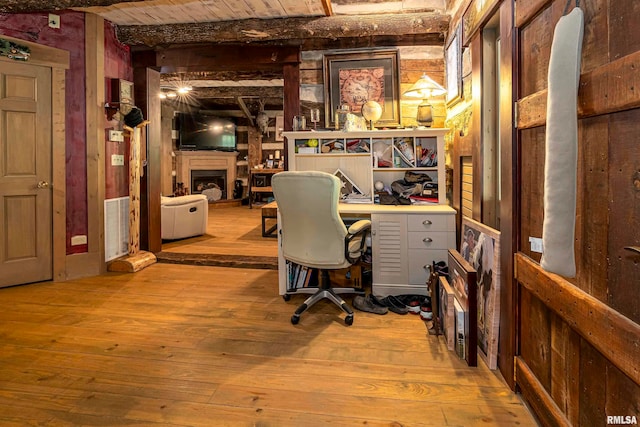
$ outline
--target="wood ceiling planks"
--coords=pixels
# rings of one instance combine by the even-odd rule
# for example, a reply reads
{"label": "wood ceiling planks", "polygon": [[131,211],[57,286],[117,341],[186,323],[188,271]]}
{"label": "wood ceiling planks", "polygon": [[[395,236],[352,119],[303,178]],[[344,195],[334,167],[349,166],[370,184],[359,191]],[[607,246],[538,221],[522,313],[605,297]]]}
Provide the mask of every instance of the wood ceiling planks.
{"label": "wood ceiling planks", "polygon": [[321,0],[309,0],[302,2],[298,0],[274,0],[270,1],[256,0],[149,0],[142,2],[129,2],[113,4],[105,6],[95,6],[76,9],[88,12],[95,13],[118,25],[149,25],[230,21],[249,19],[266,19],[300,17],[325,16],[325,3]]}

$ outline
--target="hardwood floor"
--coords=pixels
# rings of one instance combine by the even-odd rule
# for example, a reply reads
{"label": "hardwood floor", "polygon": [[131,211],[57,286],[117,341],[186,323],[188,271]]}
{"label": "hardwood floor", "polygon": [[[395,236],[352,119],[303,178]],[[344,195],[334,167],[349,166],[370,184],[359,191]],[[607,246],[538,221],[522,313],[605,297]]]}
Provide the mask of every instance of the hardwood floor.
{"label": "hardwood floor", "polygon": [[[251,209],[247,206],[237,206],[223,203],[209,205],[207,233],[201,236],[173,241],[163,241],[162,252],[157,254],[159,261],[201,265],[234,266],[277,269],[277,239],[272,237],[262,237],[260,205],[256,205]],[[267,223],[267,227],[276,221],[270,218]]]}
{"label": "hardwood floor", "polygon": [[0,426],[46,425],[51,426],[317,426],[321,425],[416,426],[533,426],[537,425],[517,395],[511,392],[500,378],[480,361],[478,368],[469,368],[448,350],[441,337],[429,336],[424,322],[417,315],[377,315],[356,311],[354,325],[345,327],[340,309],[325,301],[304,313],[298,326],[290,323],[291,314],[306,296],[296,294],[286,303],[277,293],[277,271],[156,263],[136,273],[108,273],[102,276],[57,283],[50,282],[0,289]]}

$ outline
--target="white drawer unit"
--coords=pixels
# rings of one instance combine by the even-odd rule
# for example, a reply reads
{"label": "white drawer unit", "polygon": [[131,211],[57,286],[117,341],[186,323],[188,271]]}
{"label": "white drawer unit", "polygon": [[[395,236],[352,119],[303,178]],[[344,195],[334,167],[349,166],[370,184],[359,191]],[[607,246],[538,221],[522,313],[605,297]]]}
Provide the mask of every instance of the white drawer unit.
{"label": "white drawer unit", "polygon": [[[363,196],[360,203],[340,203],[339,209],[343,217],[353,215],[370,218],[372,222],[372,288],[375,295],[428,294],[427,282],[432,262],[447,261],[447,250],[455,247],[455,210],[447,205],[445,182],[444,136],[449,129],[402,129],[349,132],[337,131],[312,131],[284,132],[289,162],[288,170],[316,170],[331,173],[341,173]],[[395,182],[408,177],[424,181],[422,194],[414,198],[417,203],[409,205],[381,205],[375,203],[377,187],[389,188]],[[280,256],[280,294],[286,294],[288,281],[286,264]]]}
{"label": "white drawer unit", "polygon": [[409,214],[396,213],[372,214],[373,270],[373,291],[376,295],[427,294],[428,290],[426,283],[429,275],[432,262],[447,261],[447,249],[455,247],[455,222],[454,211],[452,210],[447,214],[432,215],[426,214]]}

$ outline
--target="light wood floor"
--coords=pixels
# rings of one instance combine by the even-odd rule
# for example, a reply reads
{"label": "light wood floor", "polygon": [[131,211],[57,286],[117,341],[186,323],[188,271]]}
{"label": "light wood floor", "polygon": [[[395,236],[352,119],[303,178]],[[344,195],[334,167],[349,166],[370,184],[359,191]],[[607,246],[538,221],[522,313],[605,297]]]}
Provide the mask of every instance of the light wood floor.
{"label": "light wood floor", "polygon": [[295,295],[286,303],[277,293],[277,271],[156,263],[136,273],[108,273],[102,276],[57,283],[43,283],[0,289],[0,426],[46,425],[51,426],[346,426],[536,426],[517,394],[512,393],[500,378],[479,362],[479,368],[469,368],[448,351],[441,338],[428,335],[426,325],[417,315],[377,315],[356,311],[354,325],[345,327],[340,310],[326,301],[310,309],[294,327],[289,318],[305,295]]}
{"label": "light wood floor", "polygon": [[[221,255],[258,256],[277,257],[277,238],[262,237],[261,222],[261,211],[260,206],[255,206],[251,209],[247,206],[234,206],[227,204],[210,204],[207,231],[205,235],[180,240],[163,242],[162,251],[165,252],[186,254],[187,253]],[[274,224],[276,220],[268,220],[268,224]]]}

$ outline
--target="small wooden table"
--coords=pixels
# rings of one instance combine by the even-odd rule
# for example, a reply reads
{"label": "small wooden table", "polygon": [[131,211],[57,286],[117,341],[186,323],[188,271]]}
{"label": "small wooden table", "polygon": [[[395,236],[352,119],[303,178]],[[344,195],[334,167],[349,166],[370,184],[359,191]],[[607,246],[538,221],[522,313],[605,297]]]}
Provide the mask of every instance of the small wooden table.
{"label": "small wooden table", "polygon": [[[249,203],[249,208],[252,209],[253,199],[256,193],[271,193],[273,192],[272,188],[270,184],[272,176],[278,173],[283,171],[283,169],[259,169],[253,168],[249,170],[249,181],[248,185]],[[264,175],[265,182],[261,183],[261,185],[254,185],[254,181],[258,175]]]}
{"label": "small wooden table", "polygon": [[[278,209],[276,201],[272,201],[261,208],[262,222],[262,237],[277,237],[277,234],[275,232],[277,229],[277,209]],[[266,224],[266,219],[272,219],[276,220],[276,223],[272,225],[267,229]]]}

